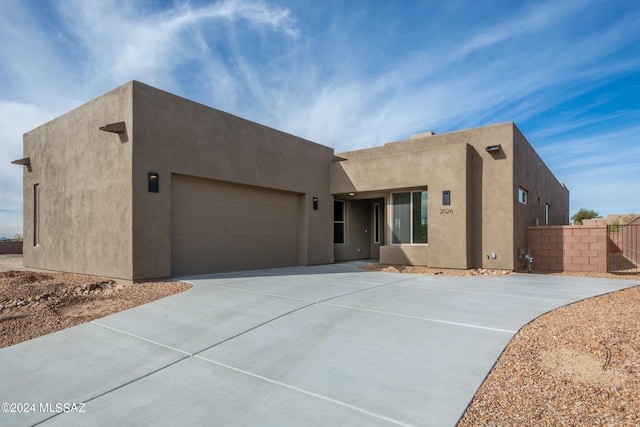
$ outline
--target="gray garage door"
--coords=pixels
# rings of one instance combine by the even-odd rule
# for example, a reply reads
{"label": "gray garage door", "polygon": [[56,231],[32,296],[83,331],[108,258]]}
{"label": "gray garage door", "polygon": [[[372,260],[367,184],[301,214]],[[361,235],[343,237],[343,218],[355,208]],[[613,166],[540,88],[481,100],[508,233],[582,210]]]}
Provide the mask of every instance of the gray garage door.
{"label": "gray garage door", "polygon": [[300,205],[300,194],[189,177],[172,176],[172,275],[181,275],[268,268],[298,265],[298,236]]}

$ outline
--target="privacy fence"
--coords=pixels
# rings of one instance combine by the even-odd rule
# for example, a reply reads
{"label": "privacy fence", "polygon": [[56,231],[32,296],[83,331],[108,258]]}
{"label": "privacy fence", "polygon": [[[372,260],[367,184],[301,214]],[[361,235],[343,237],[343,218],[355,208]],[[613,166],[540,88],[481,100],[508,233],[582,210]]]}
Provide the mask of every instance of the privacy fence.
{"label": "privacy fence", "polygon": [[0,254],[22,254],[23,252],[23,243],[22,241],[16,242],[0,241]]}
{"label": "privacy fence", "polygon": [[626,225],[609,226],[605,225],[583,226],[553,226],[527,227],[527,239],[533,262],[533,272],[544,272],[609,272],[623,274],[640,274],[640,218]]}

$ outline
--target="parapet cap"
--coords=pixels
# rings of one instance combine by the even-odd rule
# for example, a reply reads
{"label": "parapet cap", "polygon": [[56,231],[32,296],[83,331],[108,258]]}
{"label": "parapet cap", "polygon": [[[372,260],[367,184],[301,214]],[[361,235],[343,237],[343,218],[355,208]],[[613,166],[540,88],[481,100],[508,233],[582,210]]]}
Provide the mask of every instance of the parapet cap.
{"label": "parapet cap", "polygon": [[409,139],[417,139],[432,136],[436,135],[435,132],[431,131],[426,131],[428,132],[417,133],[419,134],[414,134],[410,135]]}

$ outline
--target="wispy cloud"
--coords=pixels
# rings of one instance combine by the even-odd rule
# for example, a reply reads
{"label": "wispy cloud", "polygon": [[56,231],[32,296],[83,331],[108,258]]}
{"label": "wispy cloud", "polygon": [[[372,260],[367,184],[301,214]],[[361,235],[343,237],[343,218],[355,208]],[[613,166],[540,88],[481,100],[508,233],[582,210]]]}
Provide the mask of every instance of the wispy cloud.
{"label": "wispy cloud", "polygon": [[[134,78],[144,79],[153,84],[176,85],[180,82],[179,72],[186,61],[201,67],[201,57],[210,58],[221,55],[217,52],[218,43],[225,44],[231,29],[230,24],[244,22],[255,31],[264,29],[293,38],[299,37],[295,21],[287,9],[269,6],[258,1],[229,0],[195,7],[187,3],[181,3],[170,9],[149,11],[138,7],[136,3],[125,3],[109,1],[91,2],[78,0],[61,6],[59,11],[69,32],[72,46],[84,52],[82,62],[89,74],[95,76],[97,84],[113,86]],[[197,73],[204,73],[207,69],[200,69]]]}

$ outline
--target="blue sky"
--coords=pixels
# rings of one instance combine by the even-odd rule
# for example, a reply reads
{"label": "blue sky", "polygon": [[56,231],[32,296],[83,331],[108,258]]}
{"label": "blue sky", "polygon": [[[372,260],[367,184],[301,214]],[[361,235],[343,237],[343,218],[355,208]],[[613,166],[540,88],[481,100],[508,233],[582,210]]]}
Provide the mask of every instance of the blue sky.
{"label": "blue sky", "polygon": [[0,4],[0,236],[22,232],[22,169],[9,162],[22,157],[22,134],[130,80],[138,80],[222,110],[345,151],[406,139],[411,134],[429,130],[440,133],[514,120],[555,175],[568,186],[571,196],[571,216],[580,208],[594,209],[601,214],[640,212],[640,0],[553,0],[521,1],[479,0],[417,1],[402,0],[298,1],[241,0],[217,1],[3,0]]}

